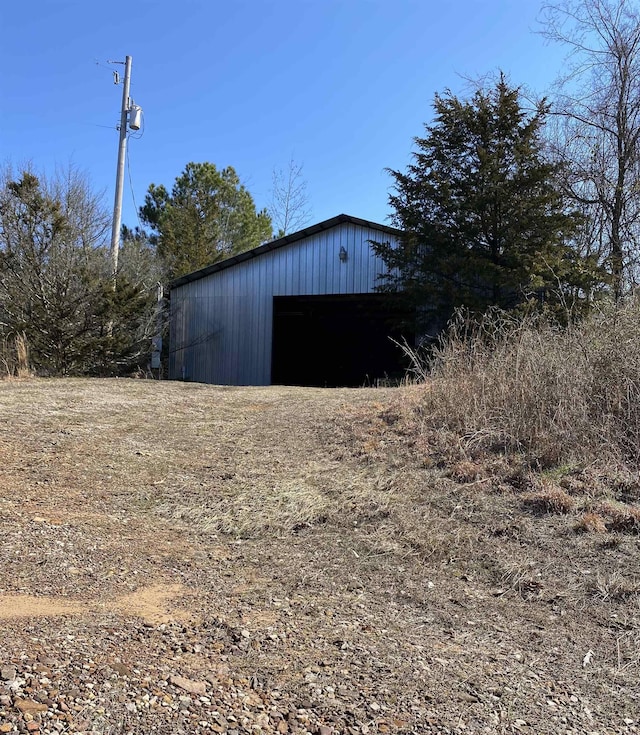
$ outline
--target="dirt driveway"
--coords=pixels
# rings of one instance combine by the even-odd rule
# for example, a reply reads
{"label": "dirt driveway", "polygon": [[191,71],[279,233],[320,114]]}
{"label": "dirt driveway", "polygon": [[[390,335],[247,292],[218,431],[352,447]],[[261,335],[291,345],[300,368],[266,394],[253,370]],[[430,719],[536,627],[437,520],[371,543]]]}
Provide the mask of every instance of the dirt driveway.
{"label": "dirt driveway", "polygon": [[514,497],[469,484],[460,485],[418,460],[397,436],[385,433],[389,406],[403,399],[400,390],[334,390],[283,388],[234,388],[124,380],[31,381],[0,382],[0,732],[85,733],[350,733],[637,733],[640,708],[640,589],[630,586],[640,550],[636,536],[616,541],[576,536],[565,518],[524,516]]}

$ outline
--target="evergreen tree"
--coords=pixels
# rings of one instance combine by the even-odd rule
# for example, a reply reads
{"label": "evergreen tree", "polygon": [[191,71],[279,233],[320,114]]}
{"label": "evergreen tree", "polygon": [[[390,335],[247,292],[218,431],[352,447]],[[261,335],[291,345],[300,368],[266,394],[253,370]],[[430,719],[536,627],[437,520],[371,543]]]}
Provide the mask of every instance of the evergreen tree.
{"label": "evergreen tree", "polygon": [[425,328],[441,328],[458,305],[481,312],[491,305],[510,310],[530,300],[555,305],[586,298],[601,278],[593,261],[579,259],[570,242],[580,222],[576,214],[567,210],[557,179],[558,168],[544,156],[542,131],[547,108],[542,103],[532,115],[524,112],[518,89],[510,87],[502,75],[492,90],[479,89],[470,100],[460,100],[449,92],[435,97],[435,120],[426,127],[425,137],[415,139],[417,148],[407,172],[390,171],[395,180],[395,191],[390,197],[393,224],[403,231],[398,248],[382,242],[373,245],[389,269],[380,288],[397,292],[417,306]]}
{"label": "evergreen tree", "polygon": [[56,375],[110,373],[129,370],[150,347],[150,341],[144,331],[143,317],[147,295],[123,277],[113,291],[107,242],[109,217],[81,175],[72,170],[48,180],[25,169],[16,178],[8,167],[0,179],[0,337],[7,339],[20,335],[26,336],[33,368],[39,373]]}
{"label": "evergreen tree", "polygon": [[188,163],[181,175],[177,177],[170,194],[163,186],[150,185],[144,205],[140,210],[141,220],[152,229],[152,240],[155,244],[167,278],[175,278],[257,246],[272,238],[271,220],[266,211],[257,212],[252,197],[241,183],[234,169],[229,167],[219,171],[213,163]]}

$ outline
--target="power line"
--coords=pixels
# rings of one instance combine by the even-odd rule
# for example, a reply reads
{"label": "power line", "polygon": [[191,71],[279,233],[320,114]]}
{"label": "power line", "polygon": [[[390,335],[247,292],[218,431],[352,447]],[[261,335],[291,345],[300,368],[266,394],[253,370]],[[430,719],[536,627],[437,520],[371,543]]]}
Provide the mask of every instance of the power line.
{"label": "power line", "polygon": [[111,126],[92,123],[83,123],[84,125],[102,128],[108,129],[112,131],[117,129],[117,127],[112,125]]}
{"label": "power line", "polygon": [[103,68],[108,70],[113,73],[113,69],[111,67],[107,66],[99,61],[98,59],[94,59],[95,65],[101,68]]}
{"label": "power line", "polygon": [[134,207],[139,228],[142,229],[142,224],[139,215],[138,208],[135,197],[132,181],[130,162],[130,155],[129,150],[127,147],[126,156],[127,164],[128,176],[130,187],[131,194]]}

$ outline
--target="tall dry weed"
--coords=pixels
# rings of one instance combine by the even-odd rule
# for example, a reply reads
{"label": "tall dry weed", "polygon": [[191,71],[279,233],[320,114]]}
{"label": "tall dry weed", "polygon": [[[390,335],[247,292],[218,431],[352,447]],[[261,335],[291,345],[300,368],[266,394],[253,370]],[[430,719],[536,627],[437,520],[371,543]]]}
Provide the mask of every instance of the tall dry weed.
{"label": "tall dry weed", "polygon": [[429,429],[446,429],[462,436],[470,453],[490,450],[527,452],[542,466],[551,466],[570,460],[612,459],[635,463],[640,459],[640,304],[635,300],[616,308],[600,309],[581,322],[562,328],[540,318],[518,318],[502,313],[490,313],[477,322],[460,315],[450,328],[433,355],[420,408],[421,420]]}
{"label": "tall dry weed", "polygon": [[29,348],[25,333],[21,333],[13,337],[3,337],[0,341],[0,377],[9,378],[25,378],[30,377],[33,373],[31,369],[29,358]]}
{"label": "tall dry weed", "polygon": [[22,378],[29,377],[32,373],[29,361],[29,349],[26,335],[24,333],[16,335],[15,339],[16,369],[17,377]]}

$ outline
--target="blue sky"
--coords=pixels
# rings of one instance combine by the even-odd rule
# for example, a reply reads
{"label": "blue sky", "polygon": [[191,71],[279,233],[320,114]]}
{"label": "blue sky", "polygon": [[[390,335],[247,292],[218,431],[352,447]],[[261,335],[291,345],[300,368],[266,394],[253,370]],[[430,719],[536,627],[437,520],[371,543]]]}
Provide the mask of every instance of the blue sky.
{"label": "blue sky", "polygon": [[121,88],[113,85],[110,61],[133,57],[131,97],[144,109],[144,135],[129,141],[129,165],[124,194],[123,223],[137,225],[135,201],[139,207],[151,182],[169,187],[189,161],[211,161],[219,167],[233,166],[261,209],[270,203],[273,168],[285,168],[291,158],[303,166],[312,214],[309,224],[343,213],[380,222],[388,222],[390,178],[384,168],[404,169],[410,160],[413,139],[431,118],[433,94],[447,88],[466,96],[470,79],[503,69],[512,82],[545,94],[561,68],[564,50],[548,45],[536,32],[541,0],[297,0],[193,0],[122,3],[52,0],[3,1],[0,8],[0,162],[30,163],[48,173],[71,164],[87,173],[95,190],[104,192],[106,207],[113,207]]}

